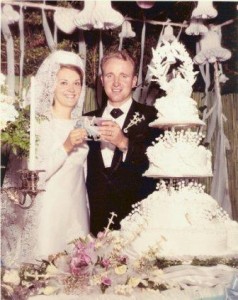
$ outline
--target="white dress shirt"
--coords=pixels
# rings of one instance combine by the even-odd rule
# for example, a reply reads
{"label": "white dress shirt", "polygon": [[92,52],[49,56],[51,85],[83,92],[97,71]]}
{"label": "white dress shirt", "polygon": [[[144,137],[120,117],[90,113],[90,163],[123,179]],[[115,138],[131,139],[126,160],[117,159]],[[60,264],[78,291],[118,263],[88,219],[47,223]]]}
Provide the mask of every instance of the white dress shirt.
{"label": "white dress shirt", "polygon": [[[122,128],[129,110],[131,106],[132,102],[132,98],[129,99],[129,100],[125,102],[122,106],[118,107],[122,110],[123,114],[117,118],[113,118],[111,114],[109,113],[116,107],[114,107],[108,103],[102,115],[103,118],[112,120],[114,121]],[[106,168],[111,166],[112,161],[114,153],[115,147],[114,145],[108,142],[102,141],[101,142],[101,151],[103,159],[104,165]],[[123,161],[125,160],[127,152],[123,152]]]}

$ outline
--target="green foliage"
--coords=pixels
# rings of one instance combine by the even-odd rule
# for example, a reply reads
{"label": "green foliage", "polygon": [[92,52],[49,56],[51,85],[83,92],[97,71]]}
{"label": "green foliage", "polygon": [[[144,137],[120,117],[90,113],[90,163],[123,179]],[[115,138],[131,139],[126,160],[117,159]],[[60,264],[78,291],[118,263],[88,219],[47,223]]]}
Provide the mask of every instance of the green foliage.
{"label": "green foliage", "polygon": [[173,266],[180,265],[182,264],[182,261],[176,260],[170,260],[163,258],[157,258],[156,261],[155,265],[160,269],[162,269]]}
{"label": "green foliage", "polygon": [[159,290],[161,292],[167,290],[168,290],[169,287],[164,284],[163,283],[159,284],[153,281],[148,280],[146,283],[146,284],[142,282],[140,282],[138,286],[139,288],[143,288],[155,290]]}
{"label": "green foliage", "polygon": [[199,259],[195,257],[192,262],[191,264],[197,266],[214,266],[218,264],[219,262],[219,258],[214,257],[216,258],[203,259]]}
{"label": "green foliage", "polygon": [[[48,47],[46,46],[46,42],[44,36],[40,33],[35,32],[31,36],[25,37],[25,49],[24,62],[23,75],[25,76],[34,75],[45,58],[49,55],[50,51]],[[20,59],[20,37],[15,35],[14,40],[15,66],[15,75],[19,75],[20,71],[20,67],[19,63]],[[58,49],[67,50],[72,52],[75,47],[75,42],[69,40],[63,39],[57,46]],[[2,58],[1,67],[2,73],[7,73],[7,56],[6,49],[2,44]]]}
{"label": "green foliage", "polygon": [[33,10],[29,11],[29,12],[27,11],[24,15],[24,21],[27,23],[25,24],[32,25],[42,25],[42,15],[40,10],[31,11]]}
{"label": "green foliage", "polygon": [[231,267],[238,268],[238,258],[231,258],[213,257],[204,259],[200,259],[196,257],[192,260],[191,265],[198,266],[215,266],[219,264],[223,264]]}
{"label": "green foliage", "polygon": [[13,122],[9,122],[9,123],[5,129],[1,131],[1,141],[3,146],[6,145],[12,149],[13,153],[21,157],[28,157],[29,152],[30,140],[30,134],[29,130],[30,116],[29,117],[30,111],[30,107],[28,106],[25,108],[20,108],[19,104],[18,102],[15,106],[19,114],[18,118]]}

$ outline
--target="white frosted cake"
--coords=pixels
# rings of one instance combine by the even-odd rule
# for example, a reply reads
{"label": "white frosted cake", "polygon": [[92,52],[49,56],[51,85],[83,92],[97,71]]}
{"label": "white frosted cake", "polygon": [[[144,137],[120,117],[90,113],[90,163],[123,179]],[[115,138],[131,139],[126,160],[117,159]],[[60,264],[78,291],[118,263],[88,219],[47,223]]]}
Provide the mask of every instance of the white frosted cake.
{"label": "white frosted cake", "polygon": [[200,184],[190,182],[187,186],[181,182],[175,187],[167,187],[164,181],[161,181],[159,189],[140,202],[134,205],[133,211],[125,219],[121,221],[121,233],[128,241],[128,249],[136,254],[141,255],[146,252],[152,247],[157,248],[158,256],[167,257],[192,256],[218,256],[232,254],[238,249],[238,239],[236,238],[238,233],[238,223],[230,220],[229,216],[218,204],[213,198],[204,192],[204,187]]}
{"label": "white frosted cake", "polygon": [[146,154],[147,154],[149,161],[149,169],[144,174],[144,176],[151,177],[191,177],[212,176],[211,155],[211,151],[199,144],[204,135],[193,132],[189,130],[174,131],[176,130],[169,131],[165,131],[164,135],[159,137],[153,146],[148,147]]}
{"label": "white frosted cake", "polygon": [[188,81],[182,78],[178,77],[179,78],[174,78],[168,83],[167,90],[167,96],[156,99],[155,103],[154,105],[158,112],[157,115],[158,119],[150,123],[150,127],[157,127],[179,125],[205,125],[205,123],[199,118],[197,106],[197,102],[190,97],[192,90],[191,86]]}
{"label": "white frosted cake", "polygon": [[[161,47],[153,51],[153,67],[151,67],[152,74],[166,93],[166,96],[156,100],[155,106],[158,111],[157,118],[150,126],[165,128],[164,134],[158,137],[152,146],[148,147],[146,152],[149,162],[149,168],[143,175],[148,177],[161,178],[156,191],[140,202],[134,205],[131,213],[121,221],[121,234],[128,241],[126,250],[128,254],[142,256],[151,251],[159,257],[178,257],[182,258],[198,256],[213,256],[238,255],[238,223],[231,220],[228,215],[211,196],[204,192],[204,187],[195,180],[196,177],[212,177],[211,152],[200,143],[204,137],[199,127],[205,124],[199,118],[196,102],[190,97],[195,77],[192,60],[182,45],[177,41],[170,44],[166,43]],[[174,54],[174,60],[179,59],[181,64],[167,76],[167,72],[171,69],[171,65],[166,63],[166,58]],[[164,178],[168,178],[166,183]]]}
{"label": "white frosted cake", "polygon": [[[203,136],[197,129],[205,124],[199,117],[196,101],[191,98],[192,90],[192,86],[195,80],[196,74],[193,70],[193,63],[186,50],[180,42],[176,41],[170,44],[166,44],[160,48],[153,51],[153,65],[150,69],[162,89],[166,92],[166,96],[156,100],[154,105],[157,110],[157,119],[149,124],[152,127],[158,127],[165,128],[164,135],[157,138],[153,145],[148,148],[146,153],[149,161],[149,168],[143,175],[149,177],[169,177],[173,178],[180,177],[206,177],[212,176],[211,156],[211,152],[201,144]],[[166,58],[170,57],[174,55],[174,61],[180,60],[179,68],[175,69],[167,76],[167,72],[171,67],[170,63],[166,67]]]}
{"label": "white frosted cake", "polygon": [[[152,64],[149,68],[152,76],[152,81],[157,81],[160,86],[160,88],[166,92],[166,96],[156,99],[154,105],[158,112],[157,115],[157,119],[150,123],[150,127],[161,127],[165,126],[170,127],[174,125],[206,125],[199,117],[196,100],[195,102],[191,97],[192,91],[192,86],[195,82],[197,73],[193,69],[193,62],[183,44],[182,44],[176,40],[171,43],[165,43],[157,49],[152,49],[153,55]],[[177,63],[178,67],[171,71],[172,65]]]}

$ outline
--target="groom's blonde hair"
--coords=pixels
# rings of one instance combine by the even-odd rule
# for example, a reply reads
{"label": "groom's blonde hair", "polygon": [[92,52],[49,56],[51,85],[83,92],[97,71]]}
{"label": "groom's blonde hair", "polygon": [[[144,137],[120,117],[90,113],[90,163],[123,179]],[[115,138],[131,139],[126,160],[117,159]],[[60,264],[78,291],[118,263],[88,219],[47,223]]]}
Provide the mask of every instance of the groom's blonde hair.
{"label": "groom's blonde hair", "polygon": [[122,51],[117,50],[117,51],[107,53],[109,54],[104,55],[101,61],[101,65],[100,63],[102,73],[103,75],[103,67],[107,61],[113,58],[116,58],[124,61],[128,61],[132,64],[133,68],[133,75],[136,75],[136,63],[134,57],[129,53],[125,50],[120,50]]}

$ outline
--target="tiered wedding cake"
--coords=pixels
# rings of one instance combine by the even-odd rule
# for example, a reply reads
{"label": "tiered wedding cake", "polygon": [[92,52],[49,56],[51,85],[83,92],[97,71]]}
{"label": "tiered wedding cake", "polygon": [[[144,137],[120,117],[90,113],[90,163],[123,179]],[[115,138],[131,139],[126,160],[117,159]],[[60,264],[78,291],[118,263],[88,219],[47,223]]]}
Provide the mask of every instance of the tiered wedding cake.
{"label": "tiered wedding cake", "polygon": [[163,136],[159,137],[155,145],[148,147],[147,151],[147,155],[149,159],[150,165],[149,169],[145,173],[144,175],[150,177],[191,177],[212,176],[211,159],[211,152],[199,143],[204,136],[200,133],[192,131],[189,129],[176,131],[176,129],[172,127],[171,131],[166,130]]}
{"label": "tiered wedding cake", "polygon": [[[121,222],[121,234],[128,239],[129,250],[141,255],[153,247],[158,247],[158,255],[165,257],[192,256],[218,256],[238,254],[238,223],[230,219],[228,215],[211,196],[204,192],[204,187],[198,183],[198,178],[212,176],[211,161],[211,152],[200,143],[203,137],[201,130],[204,122],[199,119],[197,107],[194,100],[190,98],[196,74],[193,70],[193,63],[183,45],[177,41],[165,44],[153,52],[153,64],[152,73],[157,79],[162,89],[166,91],[166,96],[156,100],[155,105],[158,111],[158,118],[149,125],[155,127],[161,127],[165,129],[164,135],[157,138],[156,142],[147,149],[147,155],[150,163],[149,168],[144,175],[150,177],[161,178],[156,191],[140,202],[134,205],[133,211]],[[172,71],[172,78],[169,82],[166,76],[171,67],[167,58],[174,54],[174,61],[180,60],[180,65],[177,69]]]}

